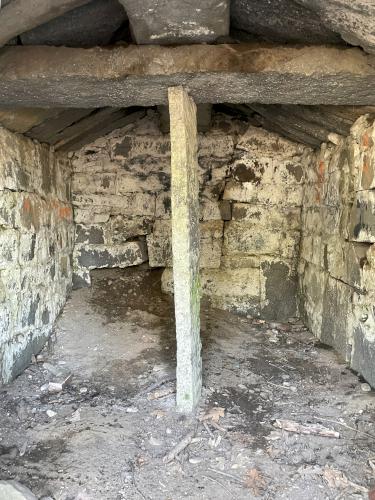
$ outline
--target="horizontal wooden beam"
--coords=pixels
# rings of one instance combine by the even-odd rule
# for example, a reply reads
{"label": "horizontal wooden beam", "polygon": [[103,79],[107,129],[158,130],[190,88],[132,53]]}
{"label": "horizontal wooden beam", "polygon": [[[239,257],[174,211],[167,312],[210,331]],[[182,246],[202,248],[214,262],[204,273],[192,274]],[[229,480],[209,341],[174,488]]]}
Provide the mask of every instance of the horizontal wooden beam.
{"label": "horizontal wooden beam", "polygon": [[73,9],[89,2],[91,0],[13,0],[0,11],[0,47],[11,39],[23,33],[49,21]]}
{"label": "horizontal wooden beam", "polygon": [[224,102],[235,103],[290,104],[375,105],[375,68],[373,56],[367,55],[359,49],[322,46],[291,47],[253,44],[220,45],[200,45],[169,47],[155,46],[123,46],[119,47],[83,49],[60,47],[7,47],[0,50],[0,105],[8,106],[71,107],[99,107],[110,106],[121,107],[137,105],[144,106],[167,104],[167,87],[182,85],[197,102],[216,103]]}

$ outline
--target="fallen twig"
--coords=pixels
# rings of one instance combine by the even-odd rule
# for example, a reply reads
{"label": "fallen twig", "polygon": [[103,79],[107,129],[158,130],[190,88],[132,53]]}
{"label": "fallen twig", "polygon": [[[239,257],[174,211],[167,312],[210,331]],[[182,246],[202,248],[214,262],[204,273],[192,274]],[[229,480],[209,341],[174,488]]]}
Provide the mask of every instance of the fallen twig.
{"label": "fallen twig", "polygon": [[243,485],[244,484],[243,480],[235,476],[212,468],[208,468],[209,471],[222,475],[231,479]]}
{"label": "fallen twig", "polygon": [[375,436],[364,431],[357,429],[339,421],[333,420],[334,419],[329,419],[313,416],[314,419],[328,422],[336,424],[353,431],[364,435],[372,439],[375,439]]}
{"label": "fallen twig", "polygon": [[292,421],[288,420],[282,420],[276,419],[274,426],[283,430],[290,432],[301,434],[315,435],[319,435],[325,437],[340,438],[339,432],[326,428],[318,424],[310,424],[304,425],[297,422]]}
{"label": "fallen twig", "polygon": [[327,465],[326,466],[323,473],[323,477],[327,483],[330,488],[337,489],[344,489],[351,488],[356,491],[359,491],[364,493],[368,493],[368,489],[349,480],[344,473]]}
{"label": "fallen twig", "polygon": [[175,459],[192,441],[196,433],[196,427],[195,429],[189,432],[171,451],[164,456],[163,461],[164,463],[168,463]]}
{"label": "fallen twig", "polygon": [[153,400],[160,399],[167,396],[171,395],[171,394],[175,393],[175,388],[173,387],[166,387],[166,388],[155,391],[147,396],[147,399],[151,401]]}
{"label": "fallen twig", "polygon": [[212,439],[214,439],[214,435],[210,429],[207,423],[205,422],[203,422],[203,425],[209,435]]}
{"label": "fallen twig", "polygon": [[220,482],[216,479],[210,476],[204,475],[202,476],[220,485],[227,493],[230,498],[235,498],[230,491],[224,484]]}
{"label": "fallen twig", "polygon": [[215,422],[214,421],[210,421],[210,424],[215,428],[220,431],[225,432],[227,432],[227,429],[221,426]]}
{"label": "fallen twig", "polygon": [[174,377],[168,377],[154,383],[142,391],[144,393],[148,393],[153,391],[157,389],[163,385],[167,384],[167,383],[175,381],[177,379]]}

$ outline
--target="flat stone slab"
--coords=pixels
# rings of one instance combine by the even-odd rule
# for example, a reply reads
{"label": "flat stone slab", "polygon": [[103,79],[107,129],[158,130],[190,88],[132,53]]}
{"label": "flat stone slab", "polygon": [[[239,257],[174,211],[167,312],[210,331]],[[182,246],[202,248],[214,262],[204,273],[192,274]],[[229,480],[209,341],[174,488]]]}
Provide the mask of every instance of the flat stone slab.
{"label": "flat stone slab", "polygon": [[11,480],[9,481],[0,481],[0,499],[5,500],[38,500],[38,498],[26,487],[16,481]]}
{"label": "flat stone slab", "polygon": [[79,107],[130,106],[139,105],[144,106],[166,104],[168,87],[181,86],[189,89],[189,95],[198,103],[235,103],[254,102],[266,104],[294,104],[375,105],[375,71],[371,57],[359,49],[322,46],[295,47],[252,44],[223,44],[168,47],[162,46],[135,46],[87,49],[59,47],[7,47],[0,51],[0,105],[33,106],[48,107],[58,106]]}

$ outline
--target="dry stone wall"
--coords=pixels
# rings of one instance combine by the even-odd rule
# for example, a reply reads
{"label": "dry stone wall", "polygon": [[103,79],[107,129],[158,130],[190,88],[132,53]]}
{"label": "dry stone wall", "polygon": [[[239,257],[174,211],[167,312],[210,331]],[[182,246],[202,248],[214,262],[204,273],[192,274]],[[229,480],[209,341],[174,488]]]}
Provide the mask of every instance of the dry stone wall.
{"label": "dry stone wall", "polygon": [[375,202],[375,125],[369,116],[363,116],[353,125],[350,136],[335,145],[323,145],[307,175],[303,205],[300,274],[301,308],[313,333],[325,343],[332,346],[359,372],[373,385],[375,385]]}
{"label": "dry stone wall", "polygon": [[39,145],[21,136],[13,134],[4,129],[0,129],[0,382],[7,382],[23,370],[30,361],[33,354],[37,354],[50,334],[55,319],[64,305],[67,293],[71,286],[71,261],[74,236],[72,209],[70,202],[70,164],[66,158],[53,153],[49,147]]}
{"label": "dry stone wall", "polygon": [[[286,319],[297,314],[297,269],[301,224],[301,211],[306,167],[312,151],[263,130],[219,114],[214,116],[212,130],[199,136],[200,228],[201,238],[201,278],[204,294],[216,306],[255,316],[260,315],[274,319]],[[169,135],[160,132],[158,114],[149,112],[147,117],[82,149],[73,158],[73,193],[74,217],[77,225],[74,258],[75,287],[90,284],[90,270],[99,267],[124,267],[148,261],[151,267],[165,267],[162,283],[164,291],[172,291],[170,197],[170,152]]]}

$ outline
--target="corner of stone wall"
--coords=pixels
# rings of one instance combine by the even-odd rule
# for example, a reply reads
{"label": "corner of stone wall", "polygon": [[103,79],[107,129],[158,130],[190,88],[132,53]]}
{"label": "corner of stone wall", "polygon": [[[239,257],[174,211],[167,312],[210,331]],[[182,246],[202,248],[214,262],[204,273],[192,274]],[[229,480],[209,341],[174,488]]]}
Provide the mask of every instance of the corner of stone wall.
{"label": "corner of stone wall", "polygon": [[52,330],[55,319],[62,309],[71,286],[72,275],[71,266],[74,233],[70,197],[70,183],[71,171],[70,164],[66,157],[60,154],[55,154],[51,148],[0,128],[0,368],[0,381],[8,382],[23,370],[31,360],[32,354],[39,352]]}
{"label": "corner of stone wall", "polygon": [[375,125],[369,116],[363,116],[356,121],[351,130],[351,134],[336,145],[323,145],[310,167],[304,193],[301,250],[299,268],[299,282],[302,305],[311,331],[323,342],[334,347],[347,361],[373,385],[375,385],[375,371],[372,367],[375,356],[374,294],[375,286],[375,272],[373,260],[375,237]]}

